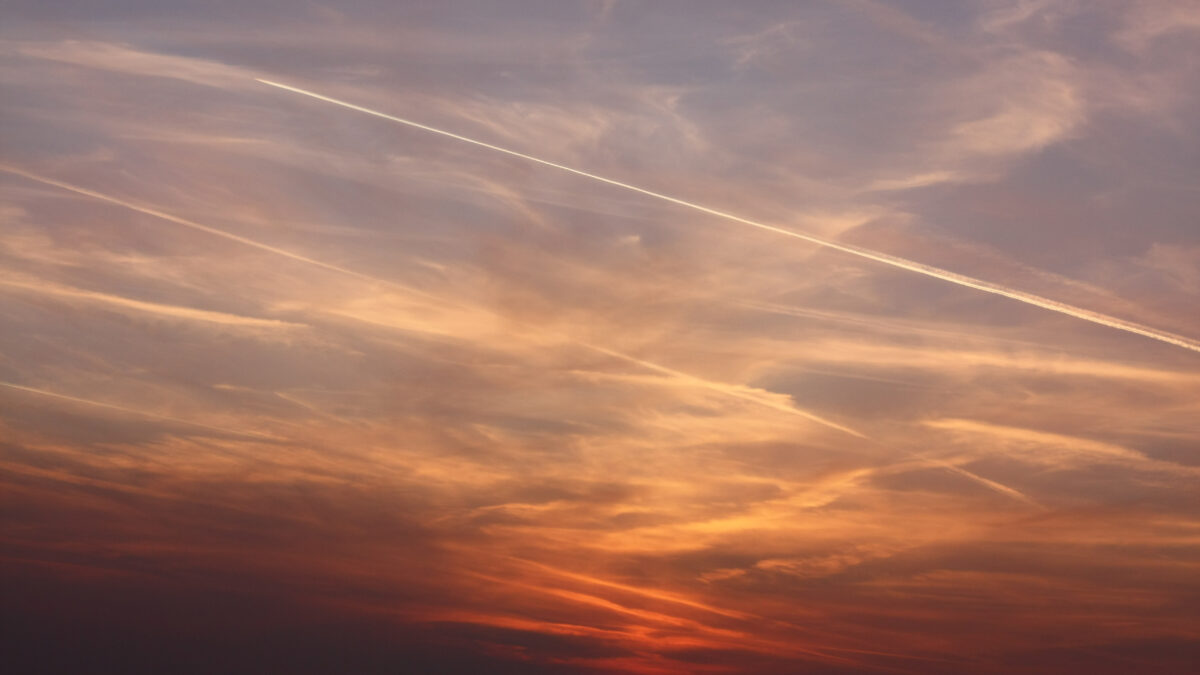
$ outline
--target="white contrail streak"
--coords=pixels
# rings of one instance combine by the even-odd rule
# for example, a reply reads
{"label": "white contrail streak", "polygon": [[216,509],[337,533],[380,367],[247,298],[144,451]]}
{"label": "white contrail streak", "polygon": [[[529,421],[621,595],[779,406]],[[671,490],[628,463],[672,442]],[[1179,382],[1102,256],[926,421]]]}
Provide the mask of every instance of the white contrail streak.
{"label": "white contrail streak", "polygon": [[1101,325],[1150,338],[1200,353],[1200,341],[1089,310],[910,260],[762,223],[681,199],[649,190],[474,139],[296,87],[256,77],[258,82],[467,143],[581,176],[686,207],[734,222],[802,240],[909,271],[1000,296]]}
{"label": "white contrail streak", "polygon": [[433,296],[388,280],[375,277],[308,257],[263,243],[223,230],[205,225],[145,206],[92,190],[26,171],[15,167],[0,165],[0,170],[26,178],[30,180],[116,205],[170,222],[243,244],[255,248],[330,271],[362,280],[399,289],[405,292],[428,298]]}
{"label": "white contrail streak", "polygon": [[[965,477],[999,493],[1041,509],[1046,508],[1023,493],[1015,489],[998,482],[988,479],[946,461],[926,458],[922,458],[934,465]],[[913,454],[917,457],[921,456]]]}
{"label": "white contrail streak", "polygon": [[[800,233],[763,224],[696,204],[504,148],[302,89],[255,77],[258,82],[451,138],[599,181],[751,226],[786,235],[927,274],[931,269],[947,275],[947,280],[963,283],[955,279],[958,275],[878,253],[863,250]],[[724,394],[804,418],[861,439],[870,440],[868,436],[856,430],[794,407],[786,406],[727,385],[716,383],[612,350],[571,339],[579,345]],[[974,480],[991,489],[1029,504],[1037,505],[1033,500],[1016,490],[948,463],[922,458],[931,463]],[[1185,338],[1174,336],[1181,346],[1200,352],[1200,343],[1192,343]],[[998,293],[990,288],[990,284],[961,277],[972,282],[971,286]],[[1142,329],[1147,336],[1164,339],[1148,329]],[[1043,303],[1056,304],[1049,300],[1040,299]]]}
{"label": "white contrail streak", "polygon": [[273,328],[277,329],[300,328],[301,324],[185,307],[141,301],[121,296],[83,290],[43,283],[38,284],[15,280],[0,278],[0,285],[32,293],[54,296],[125,309],[129,309],[187,320],[200,321],[235,327]]}
{"label": "white contrail streak", "polygon": [[[587,348],[649,369],[725,395],[740,399],[779,411],[798,416],[858,438],[872,442],[871,438],[858,430],[839,424],[798,408],[782,404],[765,397],[757,395],[741,387],[709,381],[647,361],[602,347],[574,340],[576,344]],[[925,457],[905,450],[906,454],[926,463],[952,472],[974,481],[987,488],[1037,508],[1043,508],[1039,503],[1018,490],[981,476],[958,466],[942,460]]]}
{"label": "white contrail streak", "polygon": [[[405,291],[449,305],[458,304],[398,284],[281,249],[253,240],[99,192],[66,183],[13,167],[0,165],[0,170],[19,175],[33,181],[49,185],[123,207],[191,228],[331,271],[374,283],[401,288]],[[569,338],[564,339],[611,356],[635,363],[665,374],[738,398],[751,401],[799,416],[861,438],[866,437],[857,431],[807,412],[753,396],[728,385],[719,384],[677,371],[612,350],[582,343]]]}
{"label": "white contrail streak", "polygon": [[73,396],[7,382],[0,381],[0,386],[24,392],[90,406],[108,409],[149,418],[186,425],[238,436],[250,436],[273,441],[281,441],[285,439],[269,434],[253,431],[231,429],[163,415],[152,412]]}
{"label": "white contrail streak", "polygon": [[[399,288],[407,292],[444,302],[432,295],[388,281],[301,255],[112,196],[49,178],[10,166],[0,165],[0,170],[24,177],[30,180],[113,204],[288,258],[369,282]],[[650,369],[726,395],[801,417],[858,438],[870,440],[863,433],[795,407],[787,406],[732,386],[713,382],[612,350],[567,338],[571,342],[604,354],[643,366]],[[239,432],[105,403],[83,399],[0,381],[0,386],[95,406],[107,408],[229,433],[241,433],[280,441],[277,437],[253,432]],[[958,467],[946,466],[951,470],[973,479],[986,486],[1027,502],[1032,502],[1015,490],[978,476]],[[577,173],[583,173],[564,167],[559,167]],[[645,190],[625,186],[640,192]],[[531,157],[535,161],[550,164]],[[605,182],[616,182],[601,178]]]}
{"label": "white contrail streak", "polygon": [[782,404],[766,397],[757,395],[744,387],[719,383],[704,379],[651,362],[602,347],[586,343],[575,341],[579,345],[606,355],[639,365],[648,369],[721,394],[801,417],[825,426],[862,439],[869,439],[866,435],[856,430],[795,407]]}

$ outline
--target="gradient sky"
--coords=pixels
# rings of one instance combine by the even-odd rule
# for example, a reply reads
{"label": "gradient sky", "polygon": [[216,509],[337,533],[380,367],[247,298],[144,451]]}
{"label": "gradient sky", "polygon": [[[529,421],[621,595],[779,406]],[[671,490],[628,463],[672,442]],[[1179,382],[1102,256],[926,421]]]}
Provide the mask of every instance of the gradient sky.
{"label": "gradient sky", "polygon": [[[1187,672],[1200,658],[1200,3],[1166,0],[936,0],[387,2],[5,0],[0,13],[0,491],[5,659],[31,672],[1023,673]],[[791,232],[770,231],[258,82],[276,81]],[[964,274],[1018,300],[946,280]]]}

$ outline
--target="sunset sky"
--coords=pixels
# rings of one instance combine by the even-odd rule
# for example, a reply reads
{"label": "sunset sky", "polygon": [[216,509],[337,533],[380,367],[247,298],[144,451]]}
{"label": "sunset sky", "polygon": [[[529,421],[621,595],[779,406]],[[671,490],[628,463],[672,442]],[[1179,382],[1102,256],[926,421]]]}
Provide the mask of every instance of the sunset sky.
{"label": "sunset sky", "polygon": [[1188,0],[430,1],[5,0],[0,9],[0,640],[10,672],[301,673],[1184,673],[1200,664],[1200,4]]}

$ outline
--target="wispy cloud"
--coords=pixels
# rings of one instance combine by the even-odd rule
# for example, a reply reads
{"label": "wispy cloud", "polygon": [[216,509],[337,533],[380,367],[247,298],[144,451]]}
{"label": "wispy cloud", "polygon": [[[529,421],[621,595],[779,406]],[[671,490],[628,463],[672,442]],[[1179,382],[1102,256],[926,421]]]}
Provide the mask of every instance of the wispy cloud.
{"label": "wispy cloud", "polygon": [[[764,224],[674,197],[655,192],[470,138],[277,82],[259,79],[263,83],[358,111],[530,161],[676,204],[727,220],[806,241],[878,262],[1064,314],[1076,318],[1147,337],[1200,353],[1200,341],[1173,334],[993,283],[883,253],[822,239],[808,234]],[[1006,112],[994,118],[969,124],[958,131],[972,143],[983,142],[988,150],[1004,151],[1015,138],[1022,144],[1027,143],[1032,129],[1034,144],[1039,145],[1048,141],[1040,137],[1048,134],[1051,139],[1057,134],[1052,130],[1043,133],[1041,121],[1028,121],[1021,112],[1012,116]]]}
{"label": "wispy cloud", "polygon": [[[258,670],[304,672],[331,657],[350,670],[581,672],[1040,672],[1185,671],[1197,639],[1195,454],[1200,378],[1195,351],[1197,279],[1194,47],[1180,3],[970,2],[947,6],[848,1],[798,4],[522,3],[507,7],[356,2],[278,11],[273,3],[192,9],[161,3],[59,8],[17,0],[0,32],[1,125],[6,131],[0,199],[0,499],[9,518],[0,534],[17,655],[47,636],[65,649],[37,651],[138,672],[146,659],[220,655],[252,634]],[[254,80],[293,83],[323,100],[294,97]],[[81,624],[91,641],[64,647]]]}
{"label": "wispy cloud", "polygon": [[0,278],[0,284],[8,288],[30,293],[53,296],[66,300],[87,303],[94,303],[119,309],[130,310],[186,320],[206,322],[227,326],[282,330],[302,328],[301,324],[278,320],[244,316],[220,312],[142,301],[114,295],[59,286],[50,284]]}

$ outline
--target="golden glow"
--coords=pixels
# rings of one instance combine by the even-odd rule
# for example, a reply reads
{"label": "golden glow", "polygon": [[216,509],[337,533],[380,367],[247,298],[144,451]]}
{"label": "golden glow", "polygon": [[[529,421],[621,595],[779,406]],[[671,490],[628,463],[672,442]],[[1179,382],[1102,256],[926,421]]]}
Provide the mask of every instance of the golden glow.
{"label": "golden glow", "polygon": [[4,158],[0,168],[0,493],[5,665],[15,672],[479,672],[675,674],[1185,672],[1200,653],[1199,361],[1200,249],[1195,205],[1194,48],[1184,38],[1192,17],[1169,3],[988,2],[946,11],[857,0],[820,3],[551,3],[334,3],[279,14],[254,2],[198,10],[170,2],[66,9],[17,0],[0,33]]}
{"label": "golden glow", "polygon": [[439,129],[288,85],[255,77],[258,82],[451,138],[612,185],[709,214],[727,220],[798,239],[966,287],[994,294],[1076,318],[1143,336],[1194,351],[1200,352],[1200,342],[1187,338],[1017,290],[887,254],[831,241],[808,234],[769,225],[632,185]]}

